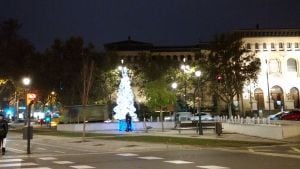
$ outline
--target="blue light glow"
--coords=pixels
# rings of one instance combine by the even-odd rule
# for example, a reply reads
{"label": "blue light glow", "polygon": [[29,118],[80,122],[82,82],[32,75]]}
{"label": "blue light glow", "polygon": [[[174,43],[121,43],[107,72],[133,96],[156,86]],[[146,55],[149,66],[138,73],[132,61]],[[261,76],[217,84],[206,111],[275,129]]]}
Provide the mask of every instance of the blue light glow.
{"label": "blue light glow", "polygon": [[[118,124],[119,131],[126,131],[127,125],[126,120],[119,120],[119,126]],[[133,132],[135,129],[134,123],[132,121],[131,124],[131,128]]]}

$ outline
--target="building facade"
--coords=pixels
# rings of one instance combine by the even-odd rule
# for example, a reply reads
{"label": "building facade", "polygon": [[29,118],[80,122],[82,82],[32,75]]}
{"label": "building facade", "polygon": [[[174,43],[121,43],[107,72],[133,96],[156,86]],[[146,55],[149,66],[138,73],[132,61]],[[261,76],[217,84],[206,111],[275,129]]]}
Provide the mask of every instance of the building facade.
{"label": "building facade", "polygon": [[[245,48],[255,53],[256,57],[260,58],[261,62],[261,70],[258,76],[258,81],[249,82],[244,88],[243,97],[243,111],[263,111],[300,108],[299,90],[300,88],[300,73],[299,69],[300,63],[300,29],[247,29],[234,31],[234,33],[237,33],[241,36],[245,46]],[[169,59],[181,61],[185,59],[190,62],[198,60],[196,52],[208,50],[208,43],[200,43],[196,45],[188,46],[156,46],[150,43],[134,41],[129,37],[128,40],[106,44],[104,46],[107,52],[113,51],[120,57],[129,61],[133,61],[137,59]]]}
{"label": "building facade", "polygon": [[261,62],[261,70],[257,82],[251,82],[245,87],[244,94],[245,106],[247,109],[258,110],[276,110],[300,108],[299,98],[300,80],[300,73],[299,69],[300,63],[300,29],[251,29],[247,30],[241,30],[235,31],[242,36],[245,47],[249,50],[255,52],[256,57],[260,58]]}

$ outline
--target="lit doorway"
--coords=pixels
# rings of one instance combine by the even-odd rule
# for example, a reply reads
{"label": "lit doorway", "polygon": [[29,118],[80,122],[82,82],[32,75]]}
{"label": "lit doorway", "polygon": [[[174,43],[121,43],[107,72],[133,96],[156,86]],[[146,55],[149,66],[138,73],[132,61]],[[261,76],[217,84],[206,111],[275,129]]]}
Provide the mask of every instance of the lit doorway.
{"label": "lit doorway", "polygon": [[290,89],[290,93],[291,99],[295,100],[294,101],[294,107],[296,108],[300,108],[299,99],[299,90],[295,87],[294,87]]}
{"label": "lit doorway", "polygon": [[258,88],[254,90],[254,97],[257,102],[257,109],[259,110],[263,110],[264,108],[264,97],[263,90],[260,88]]}
{"label": "lit doorway", "polygon": [[284,106],[284,102],[283,91],[281,87],[276,85],[277,86],[273,86],[271,89],[271,97],[274,102],[274,109],[281,109],[282,106]]}

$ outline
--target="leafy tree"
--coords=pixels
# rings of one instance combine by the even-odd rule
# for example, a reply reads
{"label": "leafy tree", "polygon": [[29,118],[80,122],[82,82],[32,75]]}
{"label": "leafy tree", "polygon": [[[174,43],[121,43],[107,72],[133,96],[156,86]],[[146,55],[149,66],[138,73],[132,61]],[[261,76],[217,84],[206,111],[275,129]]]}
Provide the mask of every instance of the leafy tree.
{"label": "leafy tree", "polygon": [[165,80],[161,78],[150,82],[146,84],[145,89],[147,99],[147,103],[146,103],[152,110],[156,110],[159,109],[160,111],[160,116],[162,127],[162,131],[164,131],[163,120],[163,116],[162,112],[163,108],[171,104],[174,104],[176,100],[175,92],[171,91],[170,86]]}
{"label": "leafy tree", "polygon": [[242,92],[243,87],[247,81],[251,80],[249,79],[255,80],[260,69],[260,59],[255,57],[254,53],[249,52],[244,46],[242,39],[238,35],[234,34],[223,34],[216,36],[215,40],[210,45],[210,51],[206,59],[205,63],[207,63],[206,70],[208,73],[212,82],[211,88],[219,97],[223,101],[227,104],[230,117],[232,114],[232,108],[233,100],[235,96],[239,96]]}

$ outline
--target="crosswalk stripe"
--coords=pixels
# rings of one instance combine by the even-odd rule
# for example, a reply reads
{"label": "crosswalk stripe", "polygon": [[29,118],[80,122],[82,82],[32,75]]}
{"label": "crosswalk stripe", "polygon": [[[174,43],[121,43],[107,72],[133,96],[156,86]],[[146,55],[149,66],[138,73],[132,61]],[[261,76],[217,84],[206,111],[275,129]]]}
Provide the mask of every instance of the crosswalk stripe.
{"label": "crosswalk stripe", "polygon": [[292,150],[296,152],[300,153],[300,150],[299,149],[295,147],[291,147]]}
{"label": "crosswalk stripe", "polygon": [[7,150],[12,152],[19,153],[25,153],[26,151],[12,148],[10,147],[9,147],[5,149],[7,149]]}
{"label": "crosswalk stripe", "polygon": [[61,164],[73,164],[75,162],[67,161],[55,161],[52,163]]}
{"label": "crosswalk stripe", "polygon": [[212,165],[208,165],[210,166],[197,166],[195,167],[206,169],[229,169],[231,168],[219,166]]}
{"label": "crosswalk stripe", "polygon": [[135,156],[139,156],[136,154],[128,153],[124,153],[122,154],[116,154],[119,156],[128,156],[126,157]]}
{"label": "crosswalk stripe", "polygon": [[0,168],[5,167],[18,167],[29,166],[33,166],[38,165],[38,164],[30,162],[31,163],[16,163],[4,164],[0,164]]}
{"label": "crosswalk stripe", "polygon": [[71,168],[80,169],[88,169],[95,168],[95,167],[84,165],[80,165],[76,166],[70,166]]}
{"label": "crosswalk stripe", "polygon": [[178,164],[190,164],[195,162],[184,161],[180,160],[174,160],[170,161],[163,161],[167,163]]}
{"label": "crosswalk stripe", "polygon": [[38,149],[41,150],[46,150],[48,149],[42,148],[39,147]]}
{"label": "crosswalk stripe", "polygon": [[58,158],[50,157],[41,157],[43,158],[38,158],[45,161],[47,161],[50,160],[48,161],[52,160],[56,160]]}
{"label": "crosswalk stripe", "polygon": [[66,152],[60,151],[53,151],[56,153],[64,153]]}
{"label": "crosswalk stripe", "polygon": [[[32,168],[23,168],[26,169],[51,169],[53,168],[45,167],[36,167]],[[20,168],[15,168],[18,169]]]}
{"label": "crosswalk stripe", "polygon": [[137,157],[140,159],[151,160],[155,160],[164,159],[160,157],[146,156],[144,157]]}
{"label": "crosswalk stripe", "polygon": [[22,159],[2,159],[4,160],[0,160],[0,163],[13,162],[20,162],[24,160]]}

